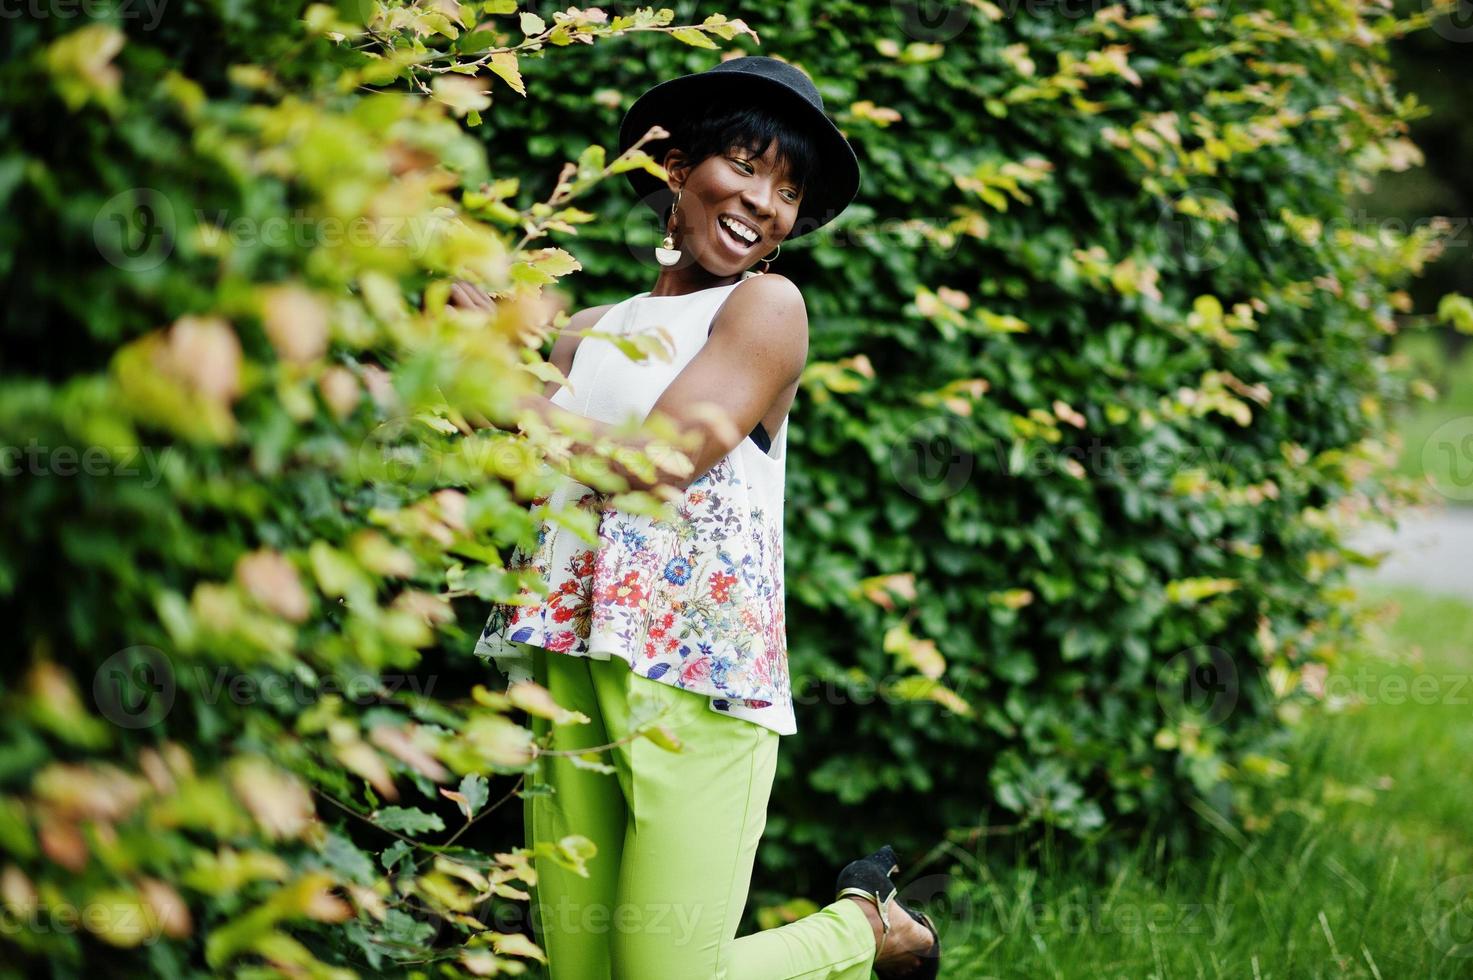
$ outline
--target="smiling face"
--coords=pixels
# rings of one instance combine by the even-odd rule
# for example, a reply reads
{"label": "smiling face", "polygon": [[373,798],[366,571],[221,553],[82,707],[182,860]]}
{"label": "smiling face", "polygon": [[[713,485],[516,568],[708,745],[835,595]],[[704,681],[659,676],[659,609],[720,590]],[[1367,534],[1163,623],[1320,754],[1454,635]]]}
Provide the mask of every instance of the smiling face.
{"label": "smiling face", "polygon": [[761,155],[736,144],[693,165],[684,150],[670,149],[661,163],[670,175],[669,189],[682,192],[674,223],[667,226],[674,234],[678,249],[685,253],[679,266],[665,270],[662,279],[671,274],[675,280],[689,282],[694,289],[703,278],[733,279],[773,252],[794,227],[803,198],[803,189],[792,174],[792,166],[778,153],[778,142],[774,138]]}

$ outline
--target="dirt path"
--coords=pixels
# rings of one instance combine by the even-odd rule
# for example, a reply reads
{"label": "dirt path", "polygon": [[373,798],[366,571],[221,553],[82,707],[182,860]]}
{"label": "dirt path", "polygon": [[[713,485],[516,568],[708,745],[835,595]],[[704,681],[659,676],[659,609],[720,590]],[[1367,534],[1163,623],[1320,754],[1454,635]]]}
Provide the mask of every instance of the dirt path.
{"label": "dirt path", "polygon": [[1473,599],[1473,507],[1444,506],[1436,509],[1409,510],[1400,515],[1398,528],[1361,528],[1347,538],[1347,544],[1359,551],[1373,552],[1390,550],[1378,569],[1354,568],[1350,574],[1353,581],[1367,580],[1418,586],[1429,591],[1453,593]]}

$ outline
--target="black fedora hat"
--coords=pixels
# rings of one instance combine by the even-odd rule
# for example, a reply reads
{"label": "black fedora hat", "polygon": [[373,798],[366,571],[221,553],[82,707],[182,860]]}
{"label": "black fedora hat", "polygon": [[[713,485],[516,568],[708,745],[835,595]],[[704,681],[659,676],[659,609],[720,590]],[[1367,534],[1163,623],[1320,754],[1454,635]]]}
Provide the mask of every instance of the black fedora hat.
{"label": "black fedora hat", "polygon": [[[767,56],[741,56],[724,61],[702,72],[677,77],[655,85],[640,96],[627,111],[620,126],[618,151],[621,155],[656,124],[674,133],[676,123],[689,112],[698,111],[717,103],[749,101],[777,106],[808,124],[819,146],[818,179],[809,180],[793,227],[786,240],[796,239],[828,223],[840,214],[856,197],[861,181],[858,159],[851,145],[825,113],[822,98],[810,77],[796,66]],[[643,169],[626,171],[627,179],[640,198],[663,219],[667,214],[674,197],[664,182]],[[642,148],[659,163],[671,144],[670,138],[649,141]]]}

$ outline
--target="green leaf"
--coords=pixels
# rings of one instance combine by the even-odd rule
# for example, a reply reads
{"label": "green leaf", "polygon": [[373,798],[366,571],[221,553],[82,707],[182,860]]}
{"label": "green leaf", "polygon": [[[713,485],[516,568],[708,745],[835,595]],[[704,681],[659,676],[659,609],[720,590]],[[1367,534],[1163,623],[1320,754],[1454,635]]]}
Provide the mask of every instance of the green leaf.
{"label": "green leaf", "polygon": [[489,794],[489,784],[485,777],[473,774],[464,776],[459,786],[459,791],[466,800],[470,808],[472,814],[477,813],[486,804]]}
{"label": "green leaf", "polygon": [[25,814],[23,804],[16,797],[0,797],[0,848],[9,854],[22,859],[33,858],[37,852],[37,843]]}
{"label": "green leaf", "polygon": [[1437,307],[1437,317],[1440,321],[1451,324],[1459,333],[1473,334],[1473,301],[1468,297],[1455,293],[1443,295]]}
{"label": "green leaf", "polygon": [[605,150],[602,146],[596,144],[589,146],[581,153],[577,162],[579,177],[585,179],[594,177],[601,173],[604,168],[606,155]]}
{"label": "green leaf", "polygon": [[476,54],[495,46],[497,35],[495,31],[487,30],[478,30],[461,36],[456,43],[456,49],[465,54]]}
{"label": "green leaf", "polygon": [[[343,834],[329,830],[326,834],[321,854],[326,866],[341,878],[366,886],[374,883],[377,877],[373,863],[369,856],[360,850]],[[402,840],[394,843],[403,844]]]}
{"label": "green leaf", "polygon": [[442,818],[415,808],[406,808],[394,806],[375,811],[371,816],[372,821],[383,828],[409,834],[417,834],[429,831],[440,831],[445,828]]}
{"label": "green leaf", "polygon": [[380,860],[385,870],[391,870],[397,863],[411,854],[413,849],[406,841],[396,839],[381,853]]}

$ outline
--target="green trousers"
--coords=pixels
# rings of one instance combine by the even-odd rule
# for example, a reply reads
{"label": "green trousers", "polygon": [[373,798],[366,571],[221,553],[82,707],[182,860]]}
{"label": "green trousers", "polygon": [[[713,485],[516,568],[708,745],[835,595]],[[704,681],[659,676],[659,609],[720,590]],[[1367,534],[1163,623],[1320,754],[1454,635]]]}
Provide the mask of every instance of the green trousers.
{"label": "green trousers", "polygon": [[852,899],[840,899],[791,924],[735,938],[767,810],[781,736],[766,728],[710,710],[707,696],[637,676],[622,659],[597,660],[534,649],[533,674],[560,705],[583,712],[592,722],[557,725],[534,718],[534,730],[540,737],[552,730],[554,750],[584,749],[623,740],[639,716],[631,717],[631,699],[652,698],[666,711],[662,721],[683,744],[683,752],[672,752],[641,736],[600,755],[615,774],[579,768],[564,756],[544,755],[537,780],[552,791],[523,797],[527,845],[581,833],[598,846],[585,879],[548,859],[534,860],[538,880],[531,890],[534,935],[547,954],[551,980],[863,980],[870,978],[876,943],[864,910]]}

